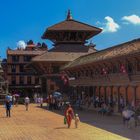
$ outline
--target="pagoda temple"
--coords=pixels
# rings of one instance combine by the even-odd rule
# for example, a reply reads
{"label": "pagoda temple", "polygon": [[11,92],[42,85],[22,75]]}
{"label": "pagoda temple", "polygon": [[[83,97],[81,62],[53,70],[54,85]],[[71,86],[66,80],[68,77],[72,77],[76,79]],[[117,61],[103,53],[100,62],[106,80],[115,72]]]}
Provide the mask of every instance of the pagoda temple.
{"label": "pagoda temple", "polygon": [[67,89],[68,85],[68,80],[66,75],[61,73],[60,72],[60,67],[61,67],[70,62],[81,56],[91,53],[96,52],[95,45],[90,43],[89,45],[85,45],[89,39],[98,34],[102,31],[101,29],[81,22],[74,20],[72,17],[70,10],[69,9],[67,16],[67,18],[63,21],[52,26],[47,28],[42,37],[42,39],[47,39],[52,41],[53,43],[53,48],[49,50],[43,54],[35,57],[32,59],[32,63],[30,65],[40,73],[41,84],[42,88],[42,93],[46,95],[46,94],[50,94],[54,91],[59,91],[65,93]]}

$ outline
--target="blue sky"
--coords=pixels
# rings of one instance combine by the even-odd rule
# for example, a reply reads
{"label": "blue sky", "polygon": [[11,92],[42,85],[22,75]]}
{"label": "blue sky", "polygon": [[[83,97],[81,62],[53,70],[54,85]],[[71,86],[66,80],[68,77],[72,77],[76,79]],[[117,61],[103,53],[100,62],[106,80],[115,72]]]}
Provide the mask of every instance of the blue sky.
{"label": "blue sky", "polygon": [[26,42],[31,39],[36,43],[45,41],[51,48],[51,43],[45,40],[41,40],[41,36],[47,27],[59,22],[65,20],[67,11],[69,9],[71,9],[73,18],[76,20],[90,24],[94,26],[101,27],[106,31],[94,37],[93,42],[97,45],[96,48],[100,50],[124,42],[135,39],[136,38],[140,38],[140,0],[0,0],[0,55],[2,58],[6,57],[6,50],[8,46],[13,49],[17,47],[17,41],[23,40]]}

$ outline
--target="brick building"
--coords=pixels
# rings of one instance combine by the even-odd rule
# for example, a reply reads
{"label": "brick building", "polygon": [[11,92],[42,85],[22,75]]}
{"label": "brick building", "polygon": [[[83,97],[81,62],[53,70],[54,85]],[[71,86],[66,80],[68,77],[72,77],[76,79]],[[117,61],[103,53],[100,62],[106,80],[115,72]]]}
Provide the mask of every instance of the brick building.
{"label": "brick building", "polygon": [[140,39],[136,39],[131,41],[118,45],[99,51],[95,53],[89,54],[78,58],[67,65],[63,67],[63,69],[67,74],[70,77],[74,77],[72,78],[74,79],[69,81],[73,95],[74,98],[80,98],[82,99],[90,97],[94,98],[98,95],[100,101],[102,97],[102,99],[107,103],[111,100],[111,102],[115,104],[116,110],[119,110],[122,98],[123,100],[124,98],[124,106],[129,105],[138,106],[140,103]]}
{"label": "brick building", "polygon": [[5,69],[6,70],[5,73],[7,74],[6,78],[8,81],[9,87],[9,91],[13,93],[16,92],[20,93],[22,95],[20,96],[25,96],[27,93],[31,98],[34,92],[40,92],[40,87],[39,76],[37,72],[33,69],[26,69],[25,66],[30,63],[31,59],[36,56],[39,55],[43,54],[43,53],[47,52],[47,47],[43,42],[42,46],[39,42],[36,46],[31,39],[27,44],[26,48],[17,48],[16,50],[12,50],[8,48],[7,51],[7,61]]}
{"label": "brick building", "polygon": [[0,99],[5,97],[6,93],[7,95],[8,89],[7,82],[4,76],[4,72],[2,64],[2,60],[0,58]]}

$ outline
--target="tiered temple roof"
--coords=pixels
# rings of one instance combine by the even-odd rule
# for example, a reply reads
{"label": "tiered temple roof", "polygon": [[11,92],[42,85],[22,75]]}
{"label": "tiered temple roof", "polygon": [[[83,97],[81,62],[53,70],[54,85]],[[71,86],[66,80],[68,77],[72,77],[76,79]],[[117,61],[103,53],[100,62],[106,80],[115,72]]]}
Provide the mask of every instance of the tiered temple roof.
{"label": "tiered temple roof", "polygon": [[83,55],[85,55],[92,52],[96,52],[96,48],[95,50],[94,46],[87,46],[83,43],[87,42],[85,41],[95,35],[100,33],[102,30],[93,26],[77,21],[72,19],[72,17],[70,11],[68,11],[67,19],[46,29],[42,37],[44,39],[48,39],[53,41],[54,43],[54,47],[47,52],[43,54],[32,59],[32,61],[36,62],[39,61],[47,61],[45,62],[52,61],[64,61],[68,62],[72,61],[77,58]]}
{"label": "tiered temple roof", "polygon": [[44,39],[52,39],[52,35],[51,37],[50,33],[55,32],[55,33],[58,32],[62,31],[73,32],[73,31],[76,32],[88,32],[87,38],[85,39],[88,39],[95,35],[99,34],[102,30],[102,29],[96,27],[80,22],[73,19],[72,18],[70,11],[70,9],[68,12],[67,19],[50,27],[48,28],[47,28],[42,37]]}

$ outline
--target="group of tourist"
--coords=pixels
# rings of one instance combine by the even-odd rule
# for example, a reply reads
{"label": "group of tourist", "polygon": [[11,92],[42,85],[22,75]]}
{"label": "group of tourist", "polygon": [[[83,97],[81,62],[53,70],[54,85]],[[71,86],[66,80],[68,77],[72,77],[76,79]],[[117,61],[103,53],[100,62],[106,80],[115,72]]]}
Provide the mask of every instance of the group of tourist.
{"label": "group of tourist", "polygon": [[64,101],[63,103],[62,98],[58,98],[53,96],[54,95],[49,95],[47,98],[47,103],[50,111],[51,110],[59,110],[60,109],[61,111],[63,104],[64,106]]}
{"label": "group of tourist", "polygon": [[34,100],[36,104],[40,104],[41,109],[43,106],[43,100],[44,100],[42,96],[34,96]]}
{"label": "group of tourist", "polygon": [[134,108],[131,106],[127,106],[123,109],[122,113],[123,121],[124,126],[126,123],[128,127],[137,126],[138,124],[139,122],[140,124],[140,104],[138,107]]}
{"label": "group of tourist", "polygon": [[102,95],[100,99],[99,100],[99,96],[92,97],[88,96],[87,96],[83,98],[83,100],[79,97],[76,101],[76,107],[77,105],[78,109],[81,109],[82,108],[82,104],[83,105],[88,108],[92,105],[95,107],[93,108],[99,108],[99,113],[103,114],[107,113],[105,114],[112,114],[114,110],[113,109],[113,104],[114,104],[111,99],[111,97],[109,97],[107,102],[106,103],[104,99]]}

